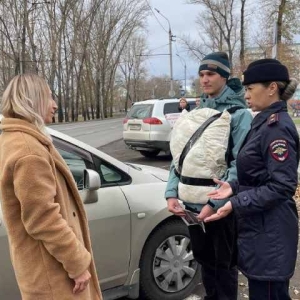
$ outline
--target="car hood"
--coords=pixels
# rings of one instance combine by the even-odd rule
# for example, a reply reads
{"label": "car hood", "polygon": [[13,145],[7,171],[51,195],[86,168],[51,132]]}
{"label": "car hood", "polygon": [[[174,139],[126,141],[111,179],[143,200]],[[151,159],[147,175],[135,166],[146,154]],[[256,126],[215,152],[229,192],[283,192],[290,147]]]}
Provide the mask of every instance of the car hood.
{"label": "car hood", "polygon": [[146,165],[137,164],[129,163],[125,163],[129,166],[144,173],[149,174],[167,183],[169,175],[169,171],[166,170],[161,168],[148,166]]}

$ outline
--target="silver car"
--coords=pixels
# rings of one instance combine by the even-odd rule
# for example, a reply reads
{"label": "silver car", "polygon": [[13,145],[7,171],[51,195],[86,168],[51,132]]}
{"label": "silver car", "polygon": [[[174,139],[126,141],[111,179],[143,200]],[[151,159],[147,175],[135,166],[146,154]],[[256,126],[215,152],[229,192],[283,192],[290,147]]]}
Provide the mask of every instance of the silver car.
{"label": "silver car", "polygon": [[[88,216],[94,255],[104,299],[116,299],[125,296],[132,299],[136,299],[140,296],[146,299],[159,300],[163,299],[176,300],[181,300],[190,295],[200,279],[200,269],[193,256],[187,228],[185,224],[167,211],[164,193],[168,172],[158,168],[123,163],[77,140],[49,128],[55,145],[69,166],[76,182]],[[1,210],[0,211],[0,300],[16,300],[21,299],[10,260],[7,236]]]}
{"label": "silver car", "polygon": [[[169,153],[170,148],[169,146],[172,127],[174,121],[179,117],[180,113],[178,109],[179,99],[154,99],[150,100],[147,100],[134,103],[123,122],[123,137],[124,141],[129,148],[139,151],[144,157],[155,157],[162,151]],[[192,110],[196,105],[195,98],[186,98]]]}

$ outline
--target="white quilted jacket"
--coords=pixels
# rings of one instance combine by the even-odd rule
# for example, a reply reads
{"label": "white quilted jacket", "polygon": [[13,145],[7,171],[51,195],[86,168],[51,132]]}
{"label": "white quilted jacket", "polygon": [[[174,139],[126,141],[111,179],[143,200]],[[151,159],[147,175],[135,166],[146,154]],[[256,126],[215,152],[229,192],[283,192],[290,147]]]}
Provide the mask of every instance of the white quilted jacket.
{"label": "white quilted jacket", "polygon": [[[181,175],[194,178],[212,179],[213,178],[221,178],[224,174],[227,168],[225,157],[229,139],[231,115],[225,110],[219,119],[216,120],[207,127],[187,155],[183,163]],[[178,171],[178,164],[180,156],[186,144],[195,131],[209,118],[214,115],[220,112],[209,108],[201,108],[203,109],[193,110],[188,113],[183,113],[176,122],[172,131],[170,146],[171,151],[176,170]],[[215,188],[211,186],[199,186],[187,185],[180,182],[178,186],[178,191],[179,199],[187,202],[194,203],[206,204],[208,200],[207,193]]]}

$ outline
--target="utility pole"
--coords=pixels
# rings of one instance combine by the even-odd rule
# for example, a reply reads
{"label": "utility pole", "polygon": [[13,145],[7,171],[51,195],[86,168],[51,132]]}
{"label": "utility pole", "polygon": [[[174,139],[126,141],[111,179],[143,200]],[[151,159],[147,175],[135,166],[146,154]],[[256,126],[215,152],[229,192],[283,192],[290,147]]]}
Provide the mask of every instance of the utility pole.
{"label": "utility pole", "polygon": [[183,64],[184,68],[184,77],[185,85],[184,85],[185,87],[184,92],[185,90],[185,95],[186,93],[187,88],[186,81],[186,69],[187,71],[186,61],[178,54],[176,54],[180,59]]}
{"label": "utility pole", "polygon": [[169,95],[170,97],[174,97],[176,93],[175,92],[173,86],[173,71],[172,54],[172,47],[173,37],[176,37],[172,35],[171,26],[169,21],[156,7],[155,9],[163,18],[167,20],[169,27],[168,35],[169,37],[169,48],[170,66],[170,86]]}

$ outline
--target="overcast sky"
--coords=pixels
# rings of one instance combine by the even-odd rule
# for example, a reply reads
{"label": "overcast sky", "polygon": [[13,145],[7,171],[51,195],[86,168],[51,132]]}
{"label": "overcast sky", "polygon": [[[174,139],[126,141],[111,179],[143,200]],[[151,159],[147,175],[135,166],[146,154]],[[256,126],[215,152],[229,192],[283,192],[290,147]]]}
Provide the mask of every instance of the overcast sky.
{"label": "overcast sky", "polygon": [[[198,5],[185,4],[185,0],[147,0],[152,8],[155,15],[151,14],[148,19],[148,32],[147,39],[149,48],[153,54],[169,54],[169,45],[168,47],[169,38],[167,32],[169,28],[168,23],[163,17],[154,10],[156,7],[167,19],[168,17],[171,26],[172,34],[176,36],[181,36],[184,34],[188,34],[192,37],[196,37],[197,33],[195,27],[195,22],[197,14],[201,7]],[[198,67],[198,63],[190,59],[186,52],[184,52],[180,45],[179,39],[175,38],[176,42],[172,43],[173,49],[173,76],[174,80],[179,79],[184,79],[184,64],[176,54],[178,54],[186,61],[187,69],[187,78],[197,75]],[[169,56],[154,56],[148,60],[147,65],[149,71],[151,75],[170,75],[170,69]],[[157,18],[161,24],[158,23]]]}
{"label": "overcast sky", "polygon": [[[170,21],[172,32],[172,34],[177,36],[188,35],[193,39],[197,39],[198,35],[195,22],[197,15],[201,9],[201,5],[196,5],[186,4],[186,0],[147,0],[150,6],[152,7],[154,14],[150,14],[147,21],[148,25],[147,41],[149,49],[153,49],[152,53],[163,54],[169,54],[168,37],[168,22],[159,14],[153,9],[156,8]],[[176,42],[172,42],[173,48],[173,79],[184,79],[184,67],[179,58],[176,54],[178,54],[186,61],[187,69],[187,78],[193,77],[197,77],[199,62],[192,60],[180,45],[180,40],[175,38]],[[170,76],[170,69],[169,56],[154,56],[148,59],[147,66],[150,74],[160,76],[164,74]],[[296,36],[296,42],[300,42],[300,34]],[[158,23],[157,18],[161,24]]]}

